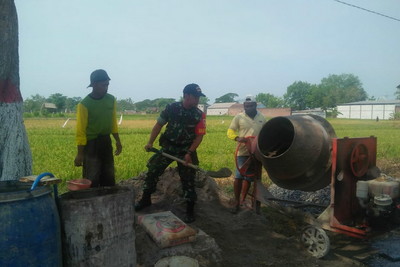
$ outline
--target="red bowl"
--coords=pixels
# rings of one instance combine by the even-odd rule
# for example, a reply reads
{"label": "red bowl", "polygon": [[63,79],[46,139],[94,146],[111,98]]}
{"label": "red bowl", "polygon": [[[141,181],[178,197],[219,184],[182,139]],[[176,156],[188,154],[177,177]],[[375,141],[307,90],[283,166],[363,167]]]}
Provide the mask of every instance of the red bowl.
{"label": "red bowl", "polygon": [[69,190],[74,191],[81,190],[85,189],[90,188],[92,182],[88,179],[77,179],[73,180],[67,181],[67,186]]}

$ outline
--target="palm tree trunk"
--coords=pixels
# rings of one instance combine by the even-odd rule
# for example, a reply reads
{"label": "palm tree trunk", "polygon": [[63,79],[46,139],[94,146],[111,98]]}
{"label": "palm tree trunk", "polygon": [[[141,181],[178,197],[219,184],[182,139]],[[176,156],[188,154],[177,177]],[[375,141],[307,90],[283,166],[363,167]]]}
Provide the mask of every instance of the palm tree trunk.
{"label": "palm tree trunk", "polygon": [[0,0],[0,181],[9,180],[15,180],[27,175],[31,175],[32,169],[32,158],[25,128],[23,122],[23,102],[19,87],[19,65],[18,42],[18,20],[15,5],[13,0]]}

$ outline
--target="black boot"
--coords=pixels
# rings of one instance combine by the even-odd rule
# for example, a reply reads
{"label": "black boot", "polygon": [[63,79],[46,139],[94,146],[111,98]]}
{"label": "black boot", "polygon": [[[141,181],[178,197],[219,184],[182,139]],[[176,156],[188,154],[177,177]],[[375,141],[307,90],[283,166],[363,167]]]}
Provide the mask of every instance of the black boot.
{"label": "black boot", "polygon": [[187,201],[187,206],[186,215],[184,221],[186,223],[190,223],[195,221],[194,211],[194,207],[195,203],[194,201]]}
{"label": "black boot", "polygon": [[151,194],[147,192],[143,192],[142,198],[140,199],[138,203],[135,204],[135,211],[139,211],[151,205]]}

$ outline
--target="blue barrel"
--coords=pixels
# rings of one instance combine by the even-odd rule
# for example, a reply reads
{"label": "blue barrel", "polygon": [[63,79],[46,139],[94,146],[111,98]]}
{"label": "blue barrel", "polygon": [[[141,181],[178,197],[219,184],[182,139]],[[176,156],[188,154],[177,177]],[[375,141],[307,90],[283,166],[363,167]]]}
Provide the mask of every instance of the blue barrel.
{"label": "blue barrel", "polygon": [[53,190],[47,186],[39,186],[34,190],[30,190],[31,185],[17,181],[2,181],[0,184],[0,266],[61,266],[62,262],[60,221],[58,212],[55,201],[51,194]]}

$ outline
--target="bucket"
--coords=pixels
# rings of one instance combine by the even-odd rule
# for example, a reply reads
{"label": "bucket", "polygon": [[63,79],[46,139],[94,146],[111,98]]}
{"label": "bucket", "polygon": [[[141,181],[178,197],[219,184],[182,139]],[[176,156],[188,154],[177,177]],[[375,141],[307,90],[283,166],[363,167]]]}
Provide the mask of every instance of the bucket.
{"label": "bucket", "polygon": [[295,116],[277,117],[273,118],[266,123],[261,130],[258,136],[258,144],[256,156],[261,161],[271,180],[280,187],[292,190],[313,191],[321,189],[330,184],[331,166],[331,158],[332,138],[336,137],[334,129],[324,118],[314,115],[293,115]]}
{"label": "bucket", "polygon": [[60,221],[55,201],[51,195],[52,189],[47,186],[39,186],[34,190],[30,190],[31,185],[17,181],[2,181],[0,184],[0,266],[62,266],[61,241]]}
{"label": "bucket", "polygon": [[134,227],[134,192],[127,187],[116,187],[107,187],[91,188],[80,191],[71,191],[64,194],[60,195],[60,209],[62,232],[63,258],[65,266],[136,266],[135,234]]}

